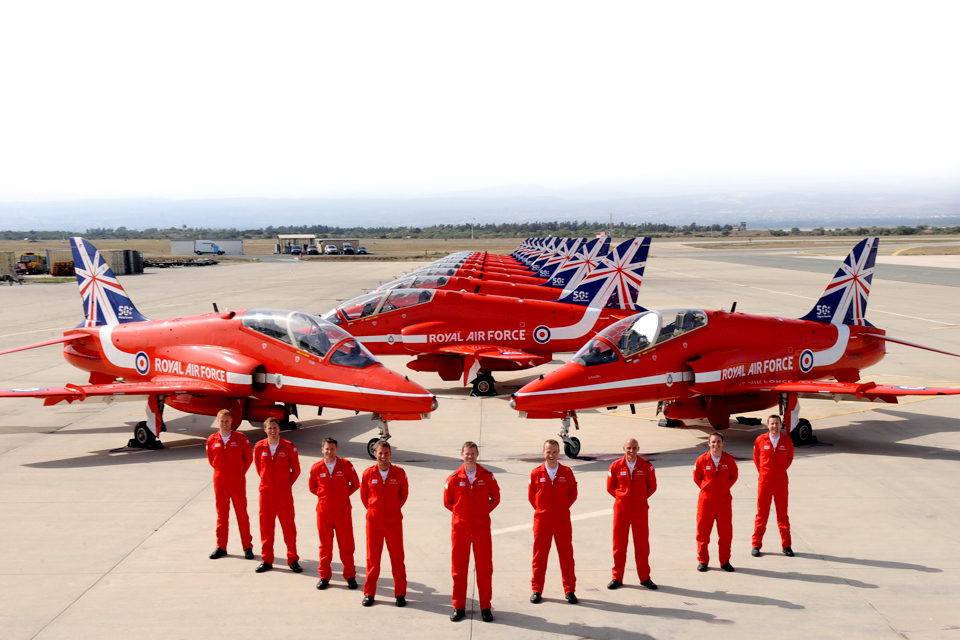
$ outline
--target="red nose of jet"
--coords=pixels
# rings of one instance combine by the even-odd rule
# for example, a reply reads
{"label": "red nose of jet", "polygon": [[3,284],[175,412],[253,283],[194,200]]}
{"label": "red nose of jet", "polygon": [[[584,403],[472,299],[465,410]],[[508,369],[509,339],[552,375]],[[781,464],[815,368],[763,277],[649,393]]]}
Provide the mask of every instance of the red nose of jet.
{"label": "red nose of jet", "polygon": [[373,413],[394,414],[424,414],[435,410],[437,406],[434,396],[422,386],[402,375],[380,364],[368,367],[367,374],[362,383],[366,405],[364,409]]}
{"label": "red nose of jet", "polygon": [[517,410],[526,413],[568,411],[597,405],[583,404],[588,401],[582,388],[588,383],[585,367],[575,363],[567,363],[555,371],[545,374],[521,388],[514,396],[510,406]]}

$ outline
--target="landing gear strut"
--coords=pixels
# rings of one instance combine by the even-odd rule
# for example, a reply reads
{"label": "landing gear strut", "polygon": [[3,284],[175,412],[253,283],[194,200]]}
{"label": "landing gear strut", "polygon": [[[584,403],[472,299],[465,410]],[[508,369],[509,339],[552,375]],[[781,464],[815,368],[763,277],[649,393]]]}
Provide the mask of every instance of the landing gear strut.
{"label": "landing gear strut", "polygon": [[381,419],[378,414],[374,414],[372,418],[379,421],[379,436],[368,441],[367,447],[367,451],[370,458],[376,459],[376,450],[379,443],[388,441],[391,437],[387,421]]}
{"label": "landing gear strut", "polygon": [[479,374],[472,382],[473,385],[472,396],[496,396],[496,391],[494,385],[495,382],[491,373],[487,372],[484,372]]}
{"label": "landing gear strut", "polygon": [[296,404],[288,404],[284,406],[286,417],[278,423],[281,431],[287,431],[296,429],[300,426],[290,416],[294,416],[298,417],[298,410]]}
{"label": "landing gear strut", "polygon": [[576,437],[571,437],[569,434],[571,419],[572,418],[576,429],[579,430],[579,424],[575,412],[571,411],[566,418],[561,419],[562,428],[559,434],[564,443],[564,452],[568,458],[574,459],[578,457],[581,449],[581,445],[580,440]]}

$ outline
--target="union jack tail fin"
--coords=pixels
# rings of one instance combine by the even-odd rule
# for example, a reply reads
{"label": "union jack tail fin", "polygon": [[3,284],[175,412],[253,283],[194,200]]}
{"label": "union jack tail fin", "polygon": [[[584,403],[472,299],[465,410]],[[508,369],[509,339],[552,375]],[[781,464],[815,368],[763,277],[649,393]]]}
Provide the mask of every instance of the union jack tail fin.
{"label": "union jack tail fin", "polygon": [[637,304],[637,300],[650,244],[650,237],[630,239],[622,243],[600,261],[599,265],[583,278],[573,291],[559,299],[559,302],[576,304],[595,307],[607,307],[640,311],[644,309]]}
{"label": "union jack tail fin", "polygon": [[549,280],[541,286],[546,286],[565,289],[561,297],[565,297],[573,291],[583,278],[595,269],[609,252],[610,238],[604,237],[591,240],[587,242],[582,242],[576,250],[572,252],[568,259],[554,271]]}
{"label": "union jack tail fin", "polygon": [[872,326],[865,318],[879,241],[878,237],[864,239],[855,246],[843,262],[833,279],[813,308],[803,319],[827,323]]}
{"label": "union jack tail fin", "polygon": [[73,255],[74,265],[85,314],[85,322],[78,326],[99,326],[148,320],[138,311],[97,249],[90,243],[79,237],[74,237],[70,239]]}

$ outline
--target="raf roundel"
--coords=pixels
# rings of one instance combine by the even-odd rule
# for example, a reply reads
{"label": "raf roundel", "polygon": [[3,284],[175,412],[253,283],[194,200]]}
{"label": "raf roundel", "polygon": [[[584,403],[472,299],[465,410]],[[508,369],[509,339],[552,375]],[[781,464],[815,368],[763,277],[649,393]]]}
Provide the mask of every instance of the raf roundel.
{"label": "raf roundel", "polygon": [[533,337],[535,341],[539,344],[544,344],[551,340],[551,333],[550,329],[546,326],[540,324],[533,332]]}
{"label": "raf roundel", "polygon": [[802,372],[805,373],[809,372],[814,366],[814,356],[811,350],[807,349],[802,352],[799,359],[799,365]]}
{"label": "raf roundel", "polygon": [[148,374],[150,369],[150,362],[148,357],[142,350],[136,354],[135,361],[135,366],[138,373],[144,376]]}

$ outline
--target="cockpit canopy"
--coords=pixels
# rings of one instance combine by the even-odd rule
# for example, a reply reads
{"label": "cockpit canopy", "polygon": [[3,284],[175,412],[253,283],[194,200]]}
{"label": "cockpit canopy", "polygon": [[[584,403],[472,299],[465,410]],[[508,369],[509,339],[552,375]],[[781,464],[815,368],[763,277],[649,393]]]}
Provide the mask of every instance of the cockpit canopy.
{"label": "cockpit canopy", "polygon": [[666,342],[707,324],[707,316],[704,311],[697,309],[666,309],[657,311],[649,311],[627,318],[609,326],[591,340],[574,356],[573,360],[587,367],[617,361],[619,357],[629,358],[647,349]]}
{"label": "cockpit canopy", "polygon": [[347,332],[316,316],[302,312],[270,309],[254,309],[244,313],[241,320],[242,326],[287,344],[301,351],[323,358],[334,348],[328,362],[356,368],[363,368],[378,362],[374,356],[368,351]]}
{"label": "cockpit canopy", "polygon": [[[428,303],[434,298],[435,290],[429,289],[396,289],[385,292],[373,293],[358,297],[344,303],[338,307],[339,312],[348,320],[353,320],[422,304]],[[324,319],[338,324],[336,310],[324,314]]]}
{"label": "cockpit canopy", "polygon": [[448,276],[421,276],[407,276],[384,284],[377,288],[374,292],[381,292],[398,289],[407,289],[411,288],[426,289],[434,289],[443,287],[449,280]]}

